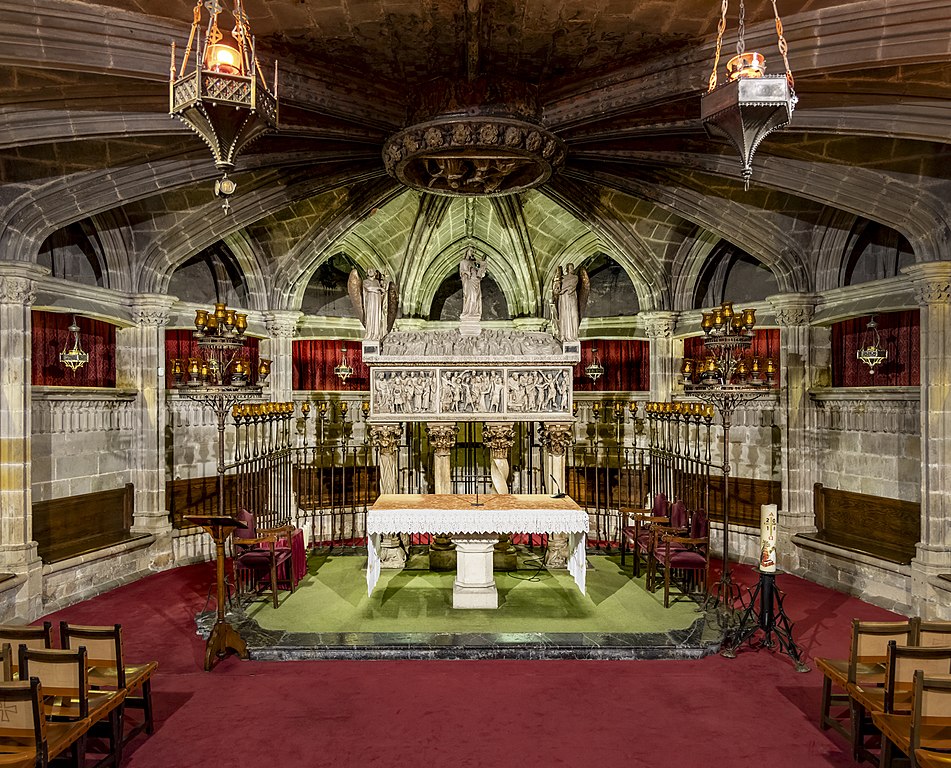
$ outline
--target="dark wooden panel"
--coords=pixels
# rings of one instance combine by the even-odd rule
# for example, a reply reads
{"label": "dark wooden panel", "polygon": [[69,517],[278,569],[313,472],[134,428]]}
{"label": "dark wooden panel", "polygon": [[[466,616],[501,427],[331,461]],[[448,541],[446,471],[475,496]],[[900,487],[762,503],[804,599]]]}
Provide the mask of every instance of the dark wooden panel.
{"label": "dark wooden panel", "polygon": [[[174,529],[187,529],[196,527],[183,518],[188,515],[207,515],[219,513],[218,494],[218,476],[210,476],[170,481],[166,482],[166,504]],[[234,514],[237,510],[237,482],[235,476],[225,476],[225,514]]]}
{"label": "dark wooden panel", "polygon": [[916,545],[920,539],[920,504],[882,497],[826,488],[818,482],[814,487],[814,510],[817,532],[807,537],[902,564],[909,564],[916,553]]}
{"label": "dark wooden panel", "polygon": [[[766,504],[781,504],[781,483],[777,481],[730,476],[730,508],[729,512],[730,524],[759,527],[761,522],[761,505]],[[710,506],[709,513],[712,520],[723,521],[723,475],[712,474],[710,480]]]}
{"label": "dark wooden panel", "polygon": [[573,466],[566,469],[567,488],[563,490],[580,505],[589,508],[612,509],[634,507],[639,509],[647,495],[648,487],[646,470],[613,467]]}
{"label": "dark wooden panel", "polygon": [[294,474],[295,490],[299,507],[306,509],[356,507],[373,504],[379,493],[379,472],[376,466],[335,465],[322,467],[297,467]]}
{"label": "dark wooden panel", "polygon": [[38,553],[44,562],[55,562],[136,538],[130,532],[134,514],[134,488],[131,483],[122,488],[34,503],[32,507],[33,537],[38,543]]}

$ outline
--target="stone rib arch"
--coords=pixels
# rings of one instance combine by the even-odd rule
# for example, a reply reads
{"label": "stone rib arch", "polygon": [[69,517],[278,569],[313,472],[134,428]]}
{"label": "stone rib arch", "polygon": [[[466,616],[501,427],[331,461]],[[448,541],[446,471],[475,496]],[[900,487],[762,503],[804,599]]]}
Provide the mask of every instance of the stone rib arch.
{"label": "stone rib arch", "polygon": [[556,182],[545,186],[542,190],[550,197],[582,220],[587,222],[601,240],[609,245],[617,260],[625,269],[633,282],[640,306],[644,309],[666,309],[669,302],[669,279],[658,260],[643,241],[628,228],[618,223],[613,223],[600,204],[585,190],[572,183],[562,175]]}
{"label": "stone rib arch", "polygon": [[673,286],[673,310],[682,311],[692,309],[695,302],[695,291],[697,283],[710,255],[721,239],[716,233],[699,227],[695,237],[684,243],[672,266]]}
{"label": "stone rib arch", "polygon": [[540,278],[536,256],[524,216],[520,199],[515,195],[489,199],[502,223],[512,248],[511,265],[516,269],[517,283],[521,287],[524,294],[517,310],[510,305],[513,316],[538,314],[541,309],[543,290],[539,292]]}
{"label": "stone rib arch", "polygon": [[847,244],[856,219],[856,215],[843,211],[829,209],[824,216],[814,239],[814,246],[816,269],[816,291],[821,292],[840,287],[839,278]]}

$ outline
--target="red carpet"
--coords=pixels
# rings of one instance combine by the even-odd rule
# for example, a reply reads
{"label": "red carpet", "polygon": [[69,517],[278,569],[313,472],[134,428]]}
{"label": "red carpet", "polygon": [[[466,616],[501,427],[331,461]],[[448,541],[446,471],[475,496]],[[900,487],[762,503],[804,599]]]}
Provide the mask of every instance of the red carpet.
{"label": "red carpet", "polygon": [[[204,643],[195,631],[194,614],[203,606],[213,572],[209,564],[163,572],[46,617],[88,624],[123,623],[128,660],[157,659],[161,665],[154,680],[157,726],[154,736],[137,738],[126,751],[128,768],[183,768],[187,766],[333,766],[341,768],[403,767],[504,768],[615,766],[661,768],[799,768],[853,765],[844,740],[817,727],[821,675],[796,673],[787,656],[742,648],[734,661],[715,656],[698,661],[375,661],[245,662],[230,657],[209,674],[202,671]],[[786,574],[777,581],[787,593],[785,609],[795,624],[795,637],[808,661],[814,656],[847,656],[850,618],[889,618],[889,612]],[[750,570],[737,567],[737,578],[752,581]]]}

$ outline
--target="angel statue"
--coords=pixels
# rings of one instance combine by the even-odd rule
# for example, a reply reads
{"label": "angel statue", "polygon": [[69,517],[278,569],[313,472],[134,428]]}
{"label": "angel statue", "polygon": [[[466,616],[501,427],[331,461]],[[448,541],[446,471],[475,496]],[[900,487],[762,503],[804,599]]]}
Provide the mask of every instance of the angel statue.
{"label": "angel statue", "polygon": [[590,278],[583,267],[575,271],[574,265],[569,263],[564,269],[558,267],[552,283],[552,301],[559,338],[564,342],[577,341],[580,322],[585,310],[590,290]]}
{"label": "angel statue", "polygon": [[380,340],[392,329],[397,314],[399,301],[398,292],[395,282],[387,280],[385,275],[379,269],[368,269],[366,278],[362,278],[355,267],[350,274],[347,285],[348,292],[355,311],[365,329],[364,340]]}
{"label": "angel statue", "polygon": [[460,318],[467,319],[480,320],[482,313],[482,304],[481,281],[487,271],[487,265],[485,261],[479,262],[476,257],[474,249],[468,247],[464,258],[460,264],[459,271],[463,288],[463,306]]}

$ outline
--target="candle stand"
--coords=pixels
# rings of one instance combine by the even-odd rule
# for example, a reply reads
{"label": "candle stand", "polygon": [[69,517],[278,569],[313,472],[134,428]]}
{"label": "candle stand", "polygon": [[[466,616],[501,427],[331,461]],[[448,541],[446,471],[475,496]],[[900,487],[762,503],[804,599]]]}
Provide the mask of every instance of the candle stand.
{"label": "candle stand", "polygon": [[735,658],[737,648],[745,642],[750,641],[758,632],[762,632],[763,639],[759,647],[772,648],[776,645],[794,661],[796,672],[808,672],[809,668],[803,661],[799,650],[792,636],[792,624],[784,611],[782,593],[775,586],[775,572],[767,572],[760,569],[758,582],[752,594],[750,602],[728,644],[720,654],[727,658]]}

